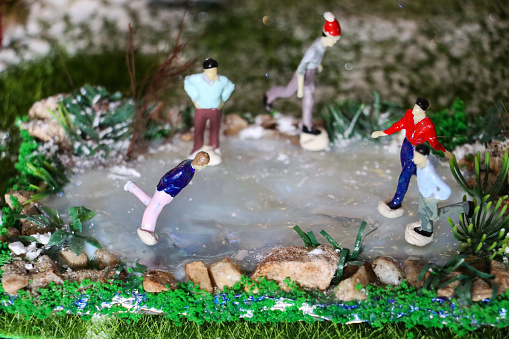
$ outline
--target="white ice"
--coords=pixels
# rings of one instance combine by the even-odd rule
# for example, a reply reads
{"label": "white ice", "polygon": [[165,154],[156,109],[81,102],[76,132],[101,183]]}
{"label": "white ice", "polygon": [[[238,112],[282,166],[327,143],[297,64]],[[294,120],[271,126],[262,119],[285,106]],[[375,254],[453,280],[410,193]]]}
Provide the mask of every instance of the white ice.
{"label": "white ice", "polygon": [[[422,249],[405,243],[404,232],[407,223],[418,220],[417,207],[418,195],[415,176],[412,180],[404,203],[405,215],[398,219],[386,219],[376,211],[379,199],[388,200],[393,196],[400,171],[399,154],[370,140],[353,142],[348,146],[334,148],[327,152],[309,152],[282,140],[223,138],[221,146],[223,164],[196,173],[192,182],[165,208],[159,217],[156,230],[160,240],[156,246],[145,246],[136,234],[145,206],[133,195],[123,190],[125,176],[111,176],[112,169],[99,169],[75,176],[65,188],[65,194],[48,200],[44,203],[64,213],[70,206],[84,206],[98,212],[92,223],[84,231],[98,239],[102,245],[129,263],[139,262],[153,268],[168,268],[179,278],[183,278],[185,263],[200,260],[208,264],[225,257],[241,259],[240,266],[247,271],[252,271],[261,258],[272,248],[287,246],[302,246],[303,242],[292,228],[298,224],[305,232],[313,231],[320,243],[328,243],[318,232],[325,230],[342,246],[352,249],[361,221],[368,221],[365,234],[377,228],[363,240],[364,250],[362,257],[371,259],[380,255],[389,255],[401,259],[412,256],[443,263],[459,250],[459,243],[454,239],[451,228],[445,219],[435,223],[435,241]],[[141,177],[131,178],[151,196],[161,176],[187,157],[192,144],[175,140],[173,145],[148,154],[141,160],[124,164],[123,173],[140,173]],[[459,202],[463,196],[446,163],[438,166],[439,173],[451,187],[453,191],[449,203]]]}

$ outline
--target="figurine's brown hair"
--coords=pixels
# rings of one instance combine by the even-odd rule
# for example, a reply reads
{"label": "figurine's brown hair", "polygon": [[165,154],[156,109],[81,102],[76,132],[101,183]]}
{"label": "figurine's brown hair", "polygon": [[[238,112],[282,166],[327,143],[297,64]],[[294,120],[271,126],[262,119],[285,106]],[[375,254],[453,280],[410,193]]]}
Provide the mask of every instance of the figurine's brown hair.
{"label": "figurine's brown hair", "polygon": [[193,161],[192,164],[194,166],[198,165],[199,166],[203,166],[207,165],[210,161],[210,157],[208,153],[201,151],[202,152],[198,152]]}

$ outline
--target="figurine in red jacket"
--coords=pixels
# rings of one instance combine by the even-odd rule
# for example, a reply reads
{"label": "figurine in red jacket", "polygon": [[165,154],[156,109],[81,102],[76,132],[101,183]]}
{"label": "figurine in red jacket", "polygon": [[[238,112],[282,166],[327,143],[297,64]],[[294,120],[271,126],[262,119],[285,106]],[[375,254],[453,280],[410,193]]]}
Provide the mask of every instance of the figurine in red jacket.
{"label": "figurine in red jacket", "polygon": [[376,131],[371,134],[372,138],[377,138],[381,136],[390,135],[404,129],[406,132],[406,136],[403,142],[400,154],[400,158],[402,167],[402,171],[399,177],[397,189],[393,199],[387,204],[389,208],[388,213],[381,211],[387,207],[379,205],[379,211],[384,215],[390,217],[396,217],[402,215],[402,209],[397,213],[391,213],[390,210],[396,210],[400,209],[402,202],[407,191],[411,176],[416,174],[416,165],[412,162],[415,146],[428,141],[432,148],[438,151],[442,151],[447,158],[451,159],[454,156],[448,151],[438,142],[435,127],[433,123],[425,112],[429,105],[428,101],[424,98],[418,97],[413,109],[408,109],[403,118],[396,122],[389,128],[384,131]]}

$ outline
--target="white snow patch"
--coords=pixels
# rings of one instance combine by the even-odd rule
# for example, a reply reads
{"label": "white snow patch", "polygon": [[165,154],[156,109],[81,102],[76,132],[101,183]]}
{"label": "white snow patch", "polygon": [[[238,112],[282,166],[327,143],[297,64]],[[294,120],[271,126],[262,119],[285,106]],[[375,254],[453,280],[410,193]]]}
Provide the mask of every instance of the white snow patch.
{"label": "white snow patch", "polygon": [[27,249],[26,248],[22,243],[18,241],[19,242],[14,242],[9,244],[8,246],[11,251],[15,254],[18,255],[26,253]]}
{"label": "white snow patch", "polygon": [[322,255],[326,253],[320,248],[317,248],[313,250],[308,253],[308,255]]}
{"label": "white snow patch", "polygon": [[137,178],[141,177],[141,174],[137,171],[135,169],[129,168],[125,166],[114,166],[110,168],[110,173],[108,174],[108,178],[114,180],[125,180],[127,179],[136,177]]}
{"label": "white snow patch", "polygon": [[298,129],[297,128],[294,124],[294,120],[292,117],[283,115],[279,113],[275,115],[275,119],[277,124],[277,128],[280,132],[289,134],[294,135],[298,133]]}
{"label": "white snow patch", "polygon": [[36,234],[32,235],[38,242],[44,245],[46,245],[48,244],[52,234],[50,233],[52,232],[49,232],[45,234]]}
{"label": "white snow patch", "polygon": [[262,138],[264,132],[264,128],[261,126],[256,125],[252,125],[245,128],[239,132],[239,137],[241,140],[250,139],[258,139]]}

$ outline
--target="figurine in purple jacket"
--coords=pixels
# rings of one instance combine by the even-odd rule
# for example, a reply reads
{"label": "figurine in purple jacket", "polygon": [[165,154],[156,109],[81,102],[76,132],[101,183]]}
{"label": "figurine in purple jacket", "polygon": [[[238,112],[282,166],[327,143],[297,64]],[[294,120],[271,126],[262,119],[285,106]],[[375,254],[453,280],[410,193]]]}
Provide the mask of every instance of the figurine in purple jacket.
{"label": "figurine in purple jacket", "polygon": [[327,47],[332,47],[340,40],[341,34],[341,29],[339,23],[335,17],[331,12],[327,12],[323,14],[326,20],[322,32],[322,37],[315,40],[305,53],[295,73],[289,83],[284,87],[273,87],[265,93],[264,100],[264,105],[266,110],[271,111],[273,101],[279,98],[288,98],[297,92],[297,98],[302,98],[302,132],[310,134],[317,135],[322,132],[318,129],[314,128],[312,120],[312,113],[314,102],[314,97],[315,85],[314,81],[316,72],[320,72],[322,68],[321,64],[325,51]]}
{"label": "figurine in purple jacket", "polygon": [[193,160],[184,160],[179,165],[168,172],[161,178],[152,197],[148,195],[138,186],[133,181],[129,181],[124,185],[124,190],[134,194],[141,202],[147,206],[143,215],[141,226],[137,231],[138,235],[145,244],[150,245],[155,245],[158,241],[158,237],[155,230],[157,219],[164,206],[170,203],[173,199],[183,188],[187,186],[194,176],[195,170],[199,171],[206,167],[210,160],[208,153],[204,152],[198,152]]}

